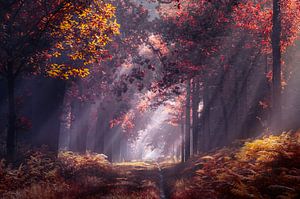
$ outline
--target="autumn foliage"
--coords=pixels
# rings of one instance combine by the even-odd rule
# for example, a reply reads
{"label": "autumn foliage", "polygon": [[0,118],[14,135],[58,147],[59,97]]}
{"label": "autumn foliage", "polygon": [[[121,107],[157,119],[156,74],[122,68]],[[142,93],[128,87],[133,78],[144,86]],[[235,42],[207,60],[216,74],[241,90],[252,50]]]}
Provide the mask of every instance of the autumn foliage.
{"label": "autumn foliage", "polygon": [[[0,175],[1,177],[0,196],[6,198],[71,198],[75,195],[81,192],[77,187],[87,185],[88,180],[93,180],[88,173],[96,175],[102,175],[106,172],[113,174],[111,166],[103,155],[95,154],[80,155],[69,152],[61,152],[58,159],[57,157],[43,149],[36,151],[30,151],[26,154],[25,161],[17,167],[6,166],[5,161],[1,160]],[[88,182],[97,186],[97,178],[92,181]]]}
{"label": "autumn foliage", "polygon": [[[299,160],[300,143],[299,134],[284,133],[278,136],[267,136],[246,142],[241,148],[236,147],[241,144],[237,142],[231,148],[224,148],[207,154],[203,154],[193,158],[187,162],[174,168],[166,169],[166,174],[170,179],[167,186],[171,189],[170,193],[171,198],[233,198],[295,198],[299,197],[299,183],[300,177],[299,168],[300,158]],[[178,172],[180,172],[178,176],[173,175]]]}
{"label": "autumn foliage", "polygon": [[105,48],[108,43],[112,41],[112,36],[119,34],[119,25],[116,21],[115,16],[115,7],[111,4],[100,1],[94,1],[87,7],[77,7],[73,3],[68,3],[64,9],[76,10],[70,13],[66,11],[67,14],[63,16],[62,20],[58,25],[54,26],[51,36],[57,41],[54,47],[50,52],[50,58],[47,70],[48,75],[51,77],[58,77],[64,79],[68,79],[71,77],[85,77],[90,74],[88,66],[90,66],[103,60],[109,58],[109,52]]}
{"label": "autumn foliage", "polygon": [[[265,53],[271,53],[271,44],[272,22],[273,11],[272,8],[272,1],[261,0],[259,1],[245,1],[237,5],[234,9],[233,19],[235,23],[236,27],[249,31],[258,39],[253,40],[253,44],[249,44],[250,46],[253,45],[261,46]],[[300,5],[299,1],[293,0],[282,0],[281,3],[282,10],[281,21],[282,26],[281,41],[281,46],[282,52],[285,52],[288,46],[292,45],[298,36],[300,25]]]}
{"label": "autumn foliage", "polygon": [[[232,140],[251,137],[258,131],[250,132],[255,128],[268,128],[269,109],[273,108],[269,99],[274,89],[270,84],[275,76],[270,70],[273,7],[271,0],[171,0],[148,0],[157,6],[148,10],[138,0],[64,0],[0,1],[0,88],[5,87],[7,93],[4,97],[0,96],[0,102],[8,102],[5,108],[0,107],[0,114],[8,111],[7,127],[3,127],[7,158],[0,161],[0,198],[14,199],[53,198],[165,198],[159,196],[162,191],[166,192],[167,198],[178,199],[215,199],[256,198],[261,199],[300,198],[300,132],[293,132],[262,136],[246,140],[239,140],[226,147]],[[297,40],[300,29],[300,0],[281,0],[281,16],[282,32],[280,38],[282,55]],[[158,162],[140,162],[110,163],[116,161],[128,161],[135,158],[148,158],[148,151],[159,161],[159,155],[175,160],[183,159],[181,164],[161,162],[162,171]],[[17,97],[28,84],[32,92],[24,109],[18,106]],[[38,148],[22,151],[21,139]],[[148,133],[136,149],[133,142],[143,133]],[[48,139],[55,153],[40,147]],[[32,120],[20,115],[22,111],[31,116]],[[20,134],[21,131],[32,131],[30,136]],[[282,70],[282,74],[291,72]],[[42,110],[48,104],[50,108]],[[6,81],[2,86],[2,78]],[[62,147],[67,151],[59,151]]]}
{"label": "autumn foliage", "polygon": [[[101,197],[116,198],[139,198],[141,199],[149,198],[158,199],[158,194],[156,170],[156,166],[144,163],[120,164],[113,165],[109,163],[104,155],[89,153],[85,155],[81,155],[71,152],[65,151],[60,153],[58,159],[46,150],[42,149],[41,150],[28,152],[25,161],[17,167],[6,166],[4,159],[0,163],[0,197],[11,199],[15,198],[22,199],[43,198],[47,199],[58,198],[97,198]],[[145,171],[144,175],[139,175],[139,171]]]}
{"label": "autumn foliage", "polygon": [[[196,156],[184,163],[177,165],[162,163],[165,186],[168,196],[175,199],[194,198],[272,198],[276,197],[287,198],[297,198],[299,193],[300,138],[299,134],[284,133],[277,136],[271,135],[247,141],[243,144],[239,142],[234,143],[231,147],[224,148]],[[6,165],[4,160],[1,161],[0,170],[0,196],[6,198],[72,198],[76,197],[85,198],[109,197],[116,198],[159,198],[159,178],[156,164],[141,162],[122,163],[112,164],[107,161],[105,155],[89,153],[82,155],[66,151],[61,152],[57,158],[44,149],[28,152],[23,163],[16,167]]]}
{"label": "autumn foliage", "polygon": [[109,57],[109,54],[105,47],[108,43],[112,41],[112,36],[119,33],[119,25],[116,21],[115,16],[115,8],[112,4],[102,1],[60,1],[53,0],[45,2],[39,1],[30,2],[16,1],[10,4],[3,3],[3,9],[0,13],[4,15],[1,21],[2,25],[0,29],[1,33],[0,37],[4,42],[0,50],[1,61],[0,64],[0,72],[6,74],[8,69],[8,64],[12,64],[14,75],[17,75],[21,72],[30,72],[34,74],[41,72],[41,63],[47,62],[46,72],[52,77],[58,77],[64,79],[77,76],[84,77],[88,75],[89,71],[87,67],[94,63],[98,62]]}

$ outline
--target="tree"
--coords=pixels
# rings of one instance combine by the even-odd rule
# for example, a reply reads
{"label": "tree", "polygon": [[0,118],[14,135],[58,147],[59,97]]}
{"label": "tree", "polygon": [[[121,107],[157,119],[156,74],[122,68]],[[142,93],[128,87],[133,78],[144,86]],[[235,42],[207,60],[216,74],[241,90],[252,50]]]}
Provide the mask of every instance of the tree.
{"label": "tree", "polygon": [[[69,0],[33,1],[16,0],[7,2],[1,1],[1,15],[4,16],[1,20],[0,35],[2,42],[0,48],[0,75],[7,80],[9,108],[9,117],[7,139],[7,153],[8,157],[14,157],[15,152],[16,132],[15,92],[14,91],[16,79],[22,75],[27,74],[33,75],[39,73],[42,68],[42,63],[46,62],[48,67],[46,67],[47,74],[51,77],[59,77],[67,80],[71,76],[76,76],[85,77],[89,73],[87,66],[107,54],[103,49],[110,40],[110,36],[118,33],[118,26],[114,19],[114,7],[101,1],[75,1]],[[66,63],[60,63],[58,59],[63,54],[68,56],[68,66]],[[87,67],[78,66],[78,61]],[[76,60],[76,65],[69,65],[75,63]],[[97,14],[94,14],[97,9]]]}
{"label": "tree", "polygon": [[[205,89],[203,100],[203,108],[200,121],[203,131],[201,135],[206,145],[206,149],[226,144],[234,138],[242,136],[249,133],[248,126],[260,126],[258,119],[267,109],[261,107],[262,102],[267,99],[268,90],[261,88],[267,88],[266,82],[262,80],[262,85],[256,85],[256,82],[248,86],[247,82],[260,78],[267,79],[265,69],[258,66],[262,64],[262,58],[267,54],[271,53],[272,12],[271,1],[218,1],[193,0],[189,1],[169,1],[167,6],[161,6],[161,13],[163,21],[161,29],[166,43],[173,43],[169,54],[164,57],[163,63],[164,77],[161,83],[163,90],[173,85],[185,81],[189,76],[199,78]],[[283,9],[282,22],[281,47],[283,51],[296,40],[299,23],[299,2],[293,0],[281,1]],[[255,100],[250,103],[240,103],[249,96],[253,96]],[[229,121],[235,117],[240,125],[232,125]],[[220,136],[219,139],[209,139],[210,136]],[[257,88],[260,92],[253,93],[253,86]],[[234,76],[234,84],[229,80]],[[239,57],[248,57],[242,61]],[[247,86],[252,88],[248,90]],[[238,106],[238,110],[234,108]],[[180,4],[180,6],[173,5]]]}
{"label": "tree", "polygon": [[185,120],[186,118],[185,131],[185,161],[186,161],[190,158],[191,148],[191,124],[190,120],[191,116],[190,114],[191,106],[190,107],[191,101],[191,80],[189,79],[187,80],[186,95],[186,115]]}
{"label": "tree", "polygon": [[31,72],[36,67],[30,63],[32,57],[42,52],[46,48],[50,46],[46,44],[49,40],[49,33],[46,31],[50,23],[59,19],[59,12],[65,7],[67,2],[53,1],[47,3],[31,2],[18,0],[16,1],[11,1],[8,3],[1,2],[2,6],[1,15],[4,16],[1,21],[1,40],[2,40],[0,52],[1,52],[0,73],[7,81],[9,114],[7,138],[7,153],[9,157],[13,157],[15,153],[16,131],[16,121],[15,98],[15,94],[14,90],[16,78],[18,77],[21,72]]}
{"label": "tree", "polygon": [[[161,88],[165,89],[169,88],[173,85],[177,85],[190,79],[197,79],[197,84],[202,85],[206,85],[206,79],[220,78],[220,75],[215,75],[222,69],[224,64],[218,62],[222,45],[222,40],[231,33],[230,27],[232,22],[231,20],[231,12],[236,5],[236,1],[213,1],[192,0],[188,1],[170,1],[171,6],[162,6],[160,11],[163,19],[163,25],[159,27],[166,43],[170,44],[170,53],[162,59],[163,64],[164,76],[161,82]],[[193,111],[192,117],[193,125],[193,134],[192,139],[186,138],[185,143],[185,149],[186,159],[189,158],[191,141],[192,140],[194,152],[197,152],[197,145],[200,128],[198,122],[205,123],[201,125],[205,127],[206,133],[210,122],[209,117],[210,108],[215,105],[217,97],[204,100],[209,100],[205,105],[203,112],[205,119],[200,121],[197,113],[200,101],[202,93],[196,91],[201,89],[199,85],[192,95]],[[190,124],[190,120],[186,127],[186,136],[190,135]],[[207,86],[208,90],[205,94],[212,93],[210,89],[214,87]],[[211,135],[208,133],[202,135],[201,139]],[[186,103],[191,100],[188,97]],[[210,143],[204,142],[208,145]],[[210,100],[215,102],[209,102]]]}
{"label": "tree", "polygon": [[199,119],[198,112],[200,100],[200,87],[199,80],[196,76],[193,80],[192,98],[192,129],[193,137],[192,135],[193,150],[193,154],[197,154],[198,152],[198,148],[199,142],[198,144],[199,134]]}
{"label": "tree", "polygon": [[275,132],[282,130],[283,126],[280,124],[282,119],[281,110],[281,103],[282,81],[285,81],[286,77],[281,73],[285,70],[284,64],[282,64],[281,54],[285,52],[288,46],[292,45],[298,36],[298,29],[300,22],[300,5],[299,1],[293,0],[264,1],[260,0],[261,1],[254,1],[242,2],[236,7],[234,17],[236,25],[244,30],[246,30],[253,35],[255,39],[250,46],[262,49],[262,54],[273,58],[272,69],[266,73],[272,85],[272,94],[270,102],[272,109],[272,116],[270,126]]}
{"label": "tree", "polygon": [[87,7],[83,7],[79,10],[76,4],[69,4],[68,7],[75,12],[67,12],[63,17],[61,22],[56,26],[54,26],[50,36],[56,41],[54,48],[50,49],[50,58],[48,62],[46,70],[48,75],[51,77],[58,77],[64,79],[68,79],[72,77],[81,77],[83,78],[90,74],[88,67],[96,63],[98,63],[110,57],[108,50],[106,50],[106,45],[112,41],[112,36],[119,34],[119,25],[116,21],[115,16],[115,7],[111,4],[100,1],[93,0]]}
{"label": "tree", "polygon": [[282,107],[281,100],[281,92],[282,88],[281,81],[282,81],[281,74],[281,43],[280,45],[281,38],[280,40],[281,34],[281,4],[280,0],[273,0],[273,12],[272,23],[273,23],[272,30],[272,37],[271,41],[272,45],[273,65],[272,92],[272,109],[273,117],[272,126],[276,132],[281,130],[281,118],[282,120],[281,112],[282,110],[281,105]]}

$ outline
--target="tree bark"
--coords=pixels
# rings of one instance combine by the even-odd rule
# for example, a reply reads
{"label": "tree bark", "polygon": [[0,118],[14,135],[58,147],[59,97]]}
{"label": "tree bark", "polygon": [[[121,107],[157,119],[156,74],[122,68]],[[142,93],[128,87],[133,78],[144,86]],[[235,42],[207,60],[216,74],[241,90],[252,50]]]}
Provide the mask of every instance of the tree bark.
{"label": "tree bark", "polygon": [[198,112],[198,108],[200,101],[199,91],[200,91],[199,79],[196,77],[195,77],[193,82],[193,86],[192,103],[192,124],[193,142],[193,154],[197,154],[198,152],[198,144],[199,130],[198,126],[199,120]]}
{"label": "tree bark", "polygon": [[83,102],[82,107],[83,111],[85,112],[85,116],[83,116],[82,121],[83,122],[80,129],[80,140],[78,140],[79,142],[79,152],[86,153],[87,147],[87,138],[90,126],[89,127],[89,122],[91,106],[89,103]]}
{"label": "tree bark", "polygon": [[202,115],[203,121],[203,134],[202,138],[203,142],[203,149],[204,151],[208,151],[210,146],[210,96],[209,83],[207,79],[204,86],[203,103],[203,111]]}
{"label": "tree bark", "polygon": [[105,109],[101,107],[103,106],[101,104],[98,110],[98,115],[96,127],[96,136],[95,134],[96,140],[95,138],[96,142],[94,144],[94,150],[99,153],[104,153],[104,123],[106,120],[104,116],[105,112]]}
{"label": "tree bark", "polygon": [[184,125],[183,114],[182,112],[181,119],[181,162],[184,162],[185,158],[185,138],[184,140],[185,135],[184,130]]}
{"label": "tree bark", "polygon": [[71,151],[76,151],[77,149],[76,143],[77,143],[78,132],[77,130],[78,128],[77,123],[78,118],[77,118],[79,114],[78,115],[79,109],[79,103],[76,98],[72,103],[71,101],[71,118],[70,135],[70,140],[69,147]]}
{"label": "tree bark", "polygon": [[190,154],[191,148],[190,150],[191,144],[190,146],[191,141],[190,130],[190,106],[191,88],[190,89],[191,85],[190,79],[187,80],[187,84],[186,91],[187,89],[186,100],[186,121],[185,138],[185,161],[186,161],[190,158]]}
{"label": "tree bark", "polygon": [[[223,75],[220,77],[224,79],[221,80],[222,85],[217,86],[220,88],[215,92],[219,92],[220,104],[221,108],[222,116],[221,122],[223,123],[222,134],[223,132],[222,138],[217,145],[218,146],[226,145],[229,135],[228,136],[229,123],[229,119],[227,107],[230,105],[229,101],[226,101],[226,94],[230,93],[229,92],[227,88],[226,90],[226,84],[225,75]],[[226,69],[222,68],[222,74],[225,74],[225,70]]]}
{"label": "tree bark", "polygon": [[58,152],[59,141],[61,122],[60,118],[63,110],[62,108],[65,92],[66,86],[66,82],[63,80],[47,78],[40,76],[35,79],[32,97],[33,118],[32,119],[32,129],[33,135],[32,140],[32,144],[38,147],[43,145],[47,145],[48,149],[56,153]]}
{"label": "tree bark", "polygon": [[8,74],[7,79],[8,93],[9,119],[8,123],[7,140],[6,146],[7,150],[7,157],[9,161],[13,161],[15,157],[16,151],[16,119],[15,100],[15,77],[14,77],[12,64],[9,64],[8,67]]}
{"label": "tree bark", "polygon": [[277,132],[281,130],[281,121],[282,117],[281,114],[282,110],[281,105],[281,48],[280,44],[281,26],[281,18],[280,13],[281,11],[280,0],[273,0],[273,18],[272,41],[273,66],[273,76],[272,83],[273,87],[272,98],[272,109],[273,119],[272,121],[273,125],[273,130]]}

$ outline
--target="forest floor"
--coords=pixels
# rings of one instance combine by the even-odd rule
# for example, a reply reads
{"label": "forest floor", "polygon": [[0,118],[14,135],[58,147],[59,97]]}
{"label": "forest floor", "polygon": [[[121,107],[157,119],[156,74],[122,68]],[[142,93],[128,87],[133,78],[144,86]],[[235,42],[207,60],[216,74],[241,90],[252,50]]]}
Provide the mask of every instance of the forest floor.
{"label": "forest floor", "polygon": [[17,166],[6,165],[3,159],[0,164],[0,198],[38,199],[75,198],[91,199],[95,198],[114,199],[217,199],[233,199],[237,198],[246,199],[287,199],[300,198],[300,133],[291,134],[285,133],[278,136],[270,136],[235,143],[231,146],[195,156],[186,162],[177,164],[149,162],[143,162],[109,163],[103,155],[95,154],[78,155],[71,152],[61,152],[58,158],[42,150],[30,152],[25,156],[25,160]]}

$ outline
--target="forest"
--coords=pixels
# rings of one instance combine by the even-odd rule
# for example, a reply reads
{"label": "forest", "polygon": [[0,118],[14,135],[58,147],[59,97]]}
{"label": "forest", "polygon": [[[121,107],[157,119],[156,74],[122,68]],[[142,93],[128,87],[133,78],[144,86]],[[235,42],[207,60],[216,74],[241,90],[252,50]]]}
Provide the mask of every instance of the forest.
{"label": "forest", "polygon": [[0,198],[8,199],[210,199],[300,199],[300,115],[300,67],[300,0],[0,0]]}

